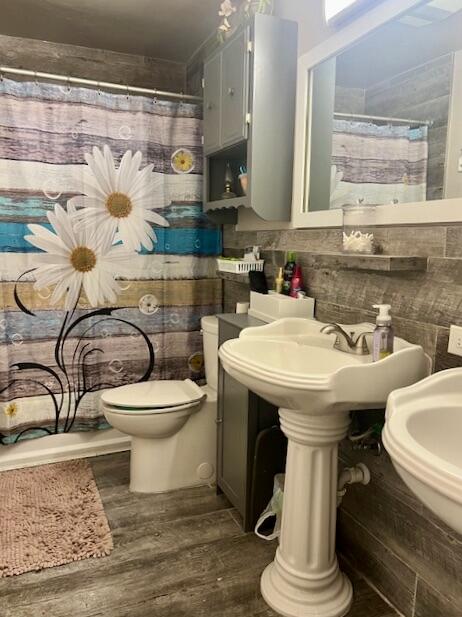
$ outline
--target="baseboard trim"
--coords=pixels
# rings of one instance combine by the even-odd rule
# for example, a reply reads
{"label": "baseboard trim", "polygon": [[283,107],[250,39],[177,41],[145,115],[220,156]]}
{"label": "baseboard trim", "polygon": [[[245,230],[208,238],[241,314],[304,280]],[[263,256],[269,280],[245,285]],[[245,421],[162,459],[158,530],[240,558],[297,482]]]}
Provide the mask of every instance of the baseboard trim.
{"label": "baseboard trim", "polygon": [[81,432],[53,435],[31,440],[25,440],[16,444],[5,446],[0,446],[0,471],[34,466],[56,462],[101,455],[130,450],[130,437],[112,428],[106,430]]}

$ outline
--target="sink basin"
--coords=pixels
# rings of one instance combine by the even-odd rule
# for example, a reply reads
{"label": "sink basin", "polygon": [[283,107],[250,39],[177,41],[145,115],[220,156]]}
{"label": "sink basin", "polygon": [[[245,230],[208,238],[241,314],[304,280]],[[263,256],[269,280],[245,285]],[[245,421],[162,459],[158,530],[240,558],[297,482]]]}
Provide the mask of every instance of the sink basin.
{"label": "sink basin", "polygon": [[[395,353],[379,362],[373,363],[369,354],[363,356],[346,353],[334,348],[336,335],[319,332],[325,324],[311,319],[282,319],[266,326],[244,329],[239,339],[226,341],[219,350],[220,363],[229,374],[252,391],[279,407],[280,426],[288,439],[285,486],[280,541],[274,560],[264,571],[261,581],[262,595],[271,608],[287,617],[342,617],[349,611],[352,601],[351,582],[340,572],[335,552],[336,500],[338,476],[338,444],[347,434],[350,423],[350,410],[384,407],[389,393],[394,389],[412,384],[429,374],[430,364],[421,347],[395,338]],[[348,332],[356,334],[373,331],[372,324],[357,324],[343,327]]]}
{"label": "sink basin", "polygon": [[[294,318],[281,320],[265,326],[245,329],[239,339],[227,341],[220,349],[221,364],[228,373],[251,390],[278,407],[287,408],[312,414],[355,410],[363,408],[385,407],[388,395],[392,390],[412,384],[427,375],[429,371],[429,363],[421,347],[395,337],[395,353],[379,362],[373,363],[371,355],[355,355],[334,349],[335,334],[327,335],[319,332],[325,324],[315,320]],[[374,326],[370,324],[344,325],[345,330],[356,334],[373,331]]]}
{"label": "sink basin", "polygon": [[407,485],[423,503],[453,529],[462,534],[462,369],[451,369],[431,376],[417,384],[392,393],[388,401],[385,427],[383,433],[383,441],[397,471]]}

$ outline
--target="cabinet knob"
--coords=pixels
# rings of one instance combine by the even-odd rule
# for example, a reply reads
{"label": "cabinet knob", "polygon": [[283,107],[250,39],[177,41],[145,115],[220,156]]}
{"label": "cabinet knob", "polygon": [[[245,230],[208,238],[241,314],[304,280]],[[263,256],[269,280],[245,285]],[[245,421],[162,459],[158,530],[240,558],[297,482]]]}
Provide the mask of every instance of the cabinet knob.
{"label": "cabinet knob", "polygon": [[212,102],[208,102],[206,105],[206,109],[209,110],[213,109],[213,104]]}
{"label": "cabinet knob", "polygon": [[228,95],[232,97],[233,95],[234,97],[235,92],[234,88],[230,87],[229,89],[228,87]]}

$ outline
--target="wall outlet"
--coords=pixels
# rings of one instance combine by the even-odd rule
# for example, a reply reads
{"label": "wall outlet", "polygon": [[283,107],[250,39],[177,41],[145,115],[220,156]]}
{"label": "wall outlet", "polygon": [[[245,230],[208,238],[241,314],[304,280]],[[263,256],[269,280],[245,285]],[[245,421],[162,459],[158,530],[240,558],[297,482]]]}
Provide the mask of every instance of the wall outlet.
{"label": "wall outlet", "polygon": [[450,333],[448,347],[448,353],[455,355],[462,356],[462,327],[454,326],[450,326]]}

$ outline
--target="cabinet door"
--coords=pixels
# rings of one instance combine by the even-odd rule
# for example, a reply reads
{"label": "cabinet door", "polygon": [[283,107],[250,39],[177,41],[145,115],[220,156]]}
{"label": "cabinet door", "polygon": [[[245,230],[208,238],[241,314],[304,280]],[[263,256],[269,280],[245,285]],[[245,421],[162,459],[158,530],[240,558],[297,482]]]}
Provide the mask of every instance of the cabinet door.
{"label": "cabinet door", "polygon": [[221,450],[219,454],[219,484],[233,504],[244,517],[246,509],[247,488],[248,409],[248,390],[222,370],[221,410]]}
{"label": "cabinet door", "polygon": [[219,149],[221,143],[220,130],[221,85],[221,54],[217,54],[204,64],[204,149],[206,153]]}
{"label": "cabinet door", "polygon": [[247,137],[247,120],[246,116],[248,104],[248,52],[247,48],[248,36],[247,28],[239,35],[225,46],[222,52],[221,107],[221,146],[227,146],[236,143]]}

